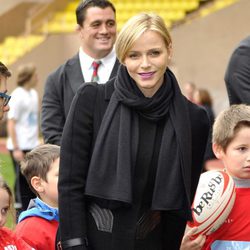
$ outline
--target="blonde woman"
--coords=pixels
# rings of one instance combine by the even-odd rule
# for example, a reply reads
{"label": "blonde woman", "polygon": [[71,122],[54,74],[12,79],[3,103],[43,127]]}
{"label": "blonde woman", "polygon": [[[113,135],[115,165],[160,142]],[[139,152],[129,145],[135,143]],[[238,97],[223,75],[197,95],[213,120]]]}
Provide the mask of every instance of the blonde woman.
{"label": "blonde woman", "polygon": [[128,21],[120,32],[115,46],[117,56],[121,64],[117,76],[103,85],[91,83],[80,88],[75,97],[64,129],[61,148],[61,158],[59,174],[59,209],[61,237],[61,244],[63,249],[126,250],[138,249],[147,250],[179,249],[186,222],[190,215],[189,209],[199,176],[209,128],[208,118],[205,111],[188,101],[181,93],[176,78],[168,67],[172,54],[172,40],[162,18],[158,15],[144,13],[133,17]]}

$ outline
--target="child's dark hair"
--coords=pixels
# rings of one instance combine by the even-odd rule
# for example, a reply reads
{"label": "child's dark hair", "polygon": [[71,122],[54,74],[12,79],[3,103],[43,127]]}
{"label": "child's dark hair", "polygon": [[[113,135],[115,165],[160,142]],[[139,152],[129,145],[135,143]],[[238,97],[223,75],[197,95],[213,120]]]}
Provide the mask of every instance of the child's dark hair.
{"label": "child's dark hair", "polygon": [[56,145],[49,144],[45,144],[35,148],[31,151],[25,155],[24,159],[21,163],[21,171],[22,173],[25,177],[31,189],[35,194],[39,196],[39,195],[33,187],[32,188],[31,181],[32,177],[37,176],[44,180],[45,181],[47,181],[47,174],[50,169],[51,165],[55,160],[59,158],[60,154],[60,147]]}

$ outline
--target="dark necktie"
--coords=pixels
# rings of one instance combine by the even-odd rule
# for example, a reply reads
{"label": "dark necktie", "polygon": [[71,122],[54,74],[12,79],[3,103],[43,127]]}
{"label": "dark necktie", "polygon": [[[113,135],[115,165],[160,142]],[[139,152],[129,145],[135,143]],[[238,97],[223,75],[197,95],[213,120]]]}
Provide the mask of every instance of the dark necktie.
{"label": "dark necktie", "polygon": [[99,79],[98,74],[98,69],[101,63],[101,61],[93,61],[92,65],[93,69],[93,73],[92,75],[91,82],[98,82]]}

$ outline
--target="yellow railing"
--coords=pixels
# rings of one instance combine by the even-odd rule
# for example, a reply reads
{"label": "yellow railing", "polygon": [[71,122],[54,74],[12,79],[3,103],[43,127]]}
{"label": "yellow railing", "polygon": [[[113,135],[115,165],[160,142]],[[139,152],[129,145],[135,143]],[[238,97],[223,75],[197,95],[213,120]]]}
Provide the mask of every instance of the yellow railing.
{"label": "yellow railing", "polygon": [[14,36],[10,36],[6,38],[5,39],[0,45],[0,55],[1,61],[3,61],[6,65],[10,65],[16,61],[16,60],[24,55],[30,51],[44,41],[45,37],[42,35],[30,35],[26,36],[17,36],[19,37]]}

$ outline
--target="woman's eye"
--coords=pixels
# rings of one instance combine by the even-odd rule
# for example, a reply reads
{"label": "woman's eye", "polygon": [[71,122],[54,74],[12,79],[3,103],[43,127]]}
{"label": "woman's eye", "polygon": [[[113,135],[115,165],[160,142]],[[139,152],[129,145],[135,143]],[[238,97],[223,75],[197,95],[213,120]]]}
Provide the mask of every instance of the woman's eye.
{"label": "woman's eye", "polygon": [[129,54],[129,58],[133,59],[138,58],[138,55],[136,54]]}
{"label": "woman's eye", "polygon": [[150,54],[153,56],[157,56],[160,55],[160,51],[152,51]]}

